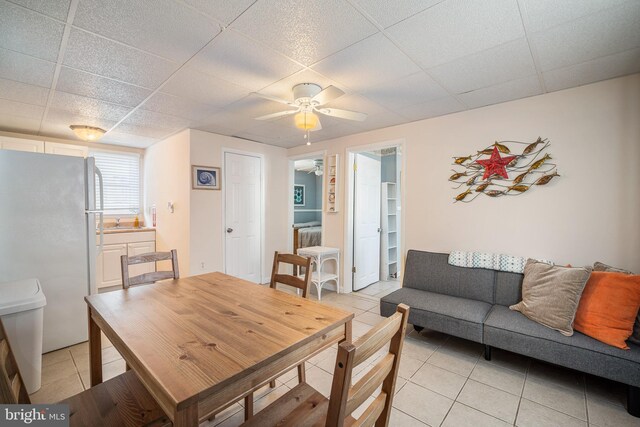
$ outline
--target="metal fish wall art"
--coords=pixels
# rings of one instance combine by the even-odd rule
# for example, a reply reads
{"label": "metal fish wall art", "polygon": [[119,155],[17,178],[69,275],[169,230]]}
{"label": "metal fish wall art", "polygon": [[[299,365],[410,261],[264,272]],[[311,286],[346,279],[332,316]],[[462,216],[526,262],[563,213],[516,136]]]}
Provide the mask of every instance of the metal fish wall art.
{"label": "metal fish wall art", "polygon": [[510,141],[497,141],[485,148],[467,156],[453,156],[453,173],[448,180],[453,183],[453,189],[465,188],[465,191],[454,196],[454,203],[460,202],[468,203],[483,195],[493,198],[507,196],[519,195],[532,191],[534,186],[546,186],[555,178],[560,176],[557,171],[557,165],[551,162],[554,158],[546,151],[551,144],[547,138],[538,137],[534,142]]}

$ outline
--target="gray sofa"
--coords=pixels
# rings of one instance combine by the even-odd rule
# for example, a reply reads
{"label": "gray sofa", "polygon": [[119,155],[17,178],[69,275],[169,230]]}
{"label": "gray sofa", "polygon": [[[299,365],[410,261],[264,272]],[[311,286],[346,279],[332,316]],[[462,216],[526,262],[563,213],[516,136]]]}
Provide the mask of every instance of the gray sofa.
{"label": "gray sofa", "polygon": [[486,269],[456,267],[448,264],[448,254],[409,250],[407,256],[402,288],[382,298],[380,304],[380,314],[387,317],[392,315],[400,302],[411,306],[409,321],[417,331],[427,328],[484,344],[486,360],[490,360],[492,346],[623,383],[628,385],[627,408],[630,414],[640,418],[640,345],[629,344],[631,350],[622,350],[608,345],[577,332],[568,337],[530,320],[520,313],[510,310],[509,306],[520,301],[523,275]]}

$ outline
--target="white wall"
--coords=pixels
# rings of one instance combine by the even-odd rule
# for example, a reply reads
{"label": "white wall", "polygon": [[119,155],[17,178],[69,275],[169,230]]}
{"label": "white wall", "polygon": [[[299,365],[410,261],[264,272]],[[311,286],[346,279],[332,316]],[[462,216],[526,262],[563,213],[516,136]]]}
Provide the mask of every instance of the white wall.
{"label": "white wall", "polygon": [[[189,243],[190,223],[190,150],[189,131],[186,130],[167,139],[157,143],[146,149],[144,160],[145,215],[146,224],[153,225],[149,207],[155,204],[157,209],[156,246],[157,251],[166,251],[172,249],[177,249],[181,276],[188,276],[190,272],[190,247]],[[171,200],[174,204],[174,213],[170,212],[166,205]]]}
{"label": "white wall", "polygon": [[[406,167],[403,178],[405,193],[404,251],[411,248],[434,251],[475,250],[545,258],[560,263],[587,265],[597,260],[640,272],[640,84],[640,73],[585,86],[332,140],[289,149],[288,156],[326,149],[329,154],[340,153],[342,167],[340,197],[345,198],[346,148],[395,140],[405,140]],[[552,141],[549,150],[561,175],[545,187],[538,187],[520,196],[497,198],[480,197],[470,203],[453,203],[456,192],[448,181],[453,156],[467,155],[498,140],[534,141],[539,135]],[[343,249],[345,217],[343,198],[340,213],[325,215],[325,245]]]}
{"label": "white wall", "polygon": [[[270,276],[274,250],[283,251],[287,249],[287,238],[291,235],[287,220],[288,184],[288,168],[286,149],[231,137],[191,129],[190,133],[191,149],[190,154],[191,164],[220,167],[224,177],[223,149],[229,149],[249,153],[259,154],[263,156],[265,215],[265,233],[264,252],[262,256],[262,273],[263,281],[267,280]],[[223,257],[224,243],[223,200],[225,185],[223,180],[222,191],[191,190],[190,236],[191,274],[200,274],[212,271],[224,271]]]}

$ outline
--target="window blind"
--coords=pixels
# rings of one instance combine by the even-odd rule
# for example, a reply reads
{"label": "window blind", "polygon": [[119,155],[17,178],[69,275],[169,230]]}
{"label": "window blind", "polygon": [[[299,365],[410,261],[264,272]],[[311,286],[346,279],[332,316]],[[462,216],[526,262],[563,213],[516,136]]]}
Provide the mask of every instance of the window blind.
{"label": "window blind", "polygon": [[[102,173],[103,178],[104,202],[104,210],[106,215],[127,215],[138,214],[140,211],[140,156],[136,153],[123,153],[99,151],[95,151],[91,150],[89,155],[95,158],[95,163]],[[96,194],[99,194],[98,183],[96,179]]]}

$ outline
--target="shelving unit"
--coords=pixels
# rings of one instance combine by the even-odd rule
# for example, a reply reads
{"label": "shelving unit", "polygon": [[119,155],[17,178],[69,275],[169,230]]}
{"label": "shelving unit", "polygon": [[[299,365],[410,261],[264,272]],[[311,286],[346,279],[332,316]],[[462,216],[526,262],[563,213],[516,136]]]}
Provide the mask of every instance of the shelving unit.
{"label": "shelving unit", "polygon": [[325,197],[326,199],[325,204],[327,213],[336,213],[339,209],[339,198],[338,194],[339,182],[339,155],[337,154],[327,156],[327,163],[326,167],[327,175],[327,188]]}
{"label": "shelving unit", "polygon": [[387,280],[391,278],[397,278],[398,272],[398,248],[399,238],[398,234],[397,197],[397,187],[396,183],[390,182],[383,182],[381,186],[381,260],[380,267],[382,280]]}

